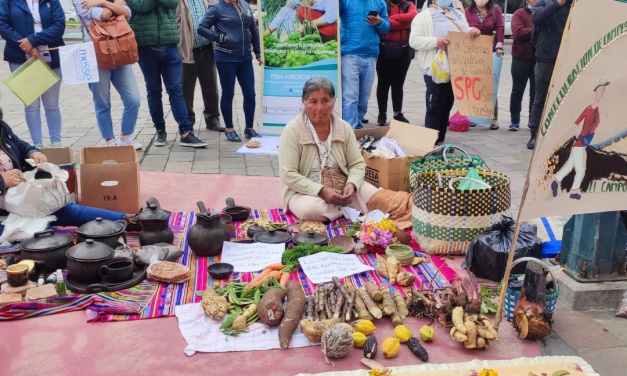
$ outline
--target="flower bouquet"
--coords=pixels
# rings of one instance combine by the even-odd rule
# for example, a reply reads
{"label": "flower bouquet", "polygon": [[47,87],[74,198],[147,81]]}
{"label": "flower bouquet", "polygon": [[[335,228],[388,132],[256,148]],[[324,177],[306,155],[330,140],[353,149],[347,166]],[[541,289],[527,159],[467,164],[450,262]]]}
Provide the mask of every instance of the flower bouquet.
{"label": "flower bouquet", "polygon": [[397,242],[395,235],[398,229],[392,220],[386,219],[378,221],[368,220],[356,224],[356,230],[355,235],[360,242],[363,243],[365,252],[385,254],[385,250],[388,246]]}

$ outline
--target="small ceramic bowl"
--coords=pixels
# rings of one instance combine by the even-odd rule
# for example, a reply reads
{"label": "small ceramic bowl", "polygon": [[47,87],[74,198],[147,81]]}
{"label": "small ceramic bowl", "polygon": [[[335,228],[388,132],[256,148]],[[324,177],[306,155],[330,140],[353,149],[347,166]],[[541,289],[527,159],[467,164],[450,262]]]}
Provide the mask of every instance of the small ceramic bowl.
{"label": "small ceramic bowl", "polygon": [[214,263],[216,264],[209,265],[207,269],[209,274],[212,278],[220,280],[227,279],[231,276],[234,270],[234,266],[228,263]]}

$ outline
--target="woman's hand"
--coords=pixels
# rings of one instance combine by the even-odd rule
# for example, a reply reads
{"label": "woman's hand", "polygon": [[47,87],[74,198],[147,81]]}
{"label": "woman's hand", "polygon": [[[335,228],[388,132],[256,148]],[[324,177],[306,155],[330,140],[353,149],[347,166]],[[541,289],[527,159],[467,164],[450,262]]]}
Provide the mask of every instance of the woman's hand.
{"label": "woman's hand", "polygon": [[256,59],[260,66],[265,64],[264,63],[264,62],[262,58],[258,58]]}
{"label": "woman's hand", "polygon": [[323,187],[320,191],[318,195],[321,198],[327,203],[333,205],[345,205],[346,201],[344,197],[336,192],[335,190],[329,187]]}
{"label": "woman's hand", "polygon": [[27,54],[32,54],[32,51],[34,48],[30,42],[27,38],[24,38],[18,41],[18,42],[23,52]]}
{"label": "woman's hand", "polygon": [[31,154],[30,155],[29,157],[34,160],[38,164],[47,162],[47,156],[44,154],[40,152],[35,152]]}
{"label": "woman's hand", "polygon": [[504,50],[501,48],[497,48],[496,50],[496,54],[498,57],[502,57],[504,54]]}
{"label": "woman's hand", "polygon": [[102,7],[106,1],[107,0],[86,0],[82,2],[82,8],[85,9],[89,9],[95,7]]}
{"label": "woman's hand", "polygon": [[472,38],[473,38],[477,37],[481,35],[481,31],[478,29],[474,27],[472,27],[469,29],[469,33]]}
{"label": "woman's hand", "polygon": [[377,15],[378,16],[374,16],[370,15],[368,17],[367,15],[366,22],[369,24],[373,26],[378,26],[382,24],[382,18]]}
{"label": "woman's hand", "polygon": [[444,37],[438,37],[437,40],[437,47],[440,49],[447,49],[445,48],[449,45],[450,41],[448,38]]}
{"label": "woman's hand", "polygon": [[344,188],[343,191],[343,195],[345,202],[345,204],[348,204],[354,198],[356,191],[356,189],[353,183],[347,183]]}
{"label": "woman's hand", "polygon": [[21,175],[21,173],[17,170],[11,170],[9,171],[1,172],[0,177],[1,175],[4,181],[5,191],[6,193],[6,189],[14,187],[20,184],[21,183],[26,181]]}

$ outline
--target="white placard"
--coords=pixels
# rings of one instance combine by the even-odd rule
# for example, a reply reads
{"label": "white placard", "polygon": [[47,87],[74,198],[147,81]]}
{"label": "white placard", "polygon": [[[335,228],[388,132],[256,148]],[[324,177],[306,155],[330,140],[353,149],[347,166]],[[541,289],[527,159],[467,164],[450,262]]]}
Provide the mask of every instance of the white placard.
{"label": "white placard", "polygon": [[235,272],[251,272],[265,269],[269,265],[281,262],[282,255],[285,249],[285,244],[274,244],[258,243],[246,244],[230,242],[224,242],[221,258],[221,262],[232,264]]}
{"label": "white placard", "polygon": [[331,281],[333,277],[343,278],[355,274],[375,269],[362,263],[356,255],[352,254],[339,254],[327,252],[321,252],[312,255],[299,258],[300,265],[307,277],[315,284],[323,283]]}
{"label": "white placard", "polygon": [[73,85],[94,82],[98,82],[99,78],[97,62],[94,47],[92,42],[87,42],[59,47],[60,66],[62,73],[62,80],[65,85]]}

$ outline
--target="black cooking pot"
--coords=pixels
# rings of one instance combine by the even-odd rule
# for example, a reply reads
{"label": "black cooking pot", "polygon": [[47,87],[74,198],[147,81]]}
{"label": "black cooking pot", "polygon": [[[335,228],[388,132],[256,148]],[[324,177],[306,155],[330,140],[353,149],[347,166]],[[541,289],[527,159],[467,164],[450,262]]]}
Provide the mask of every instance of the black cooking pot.
{"label": "black cooking pot", "polygon": [[161,208],[159,202],[154,198],[149,198],[147,201],[147,209],[142,211],[138,216],[142,227],[139,237],[140,245],[150,245],[158,243],[167,243],[171,244],[174,240],[174,234],[172,230],[169,226],[169,219],[171,215],[171,212]]}
{"label": "black cooking pot", "polygon": [[226,199],[226,203],[227,207],[223,209],[223,212],[231,216],[233,221],[245,221],[248,219],[251,212],[251,208],[243,206],[236,206],[233,198],[230,197]]}
{"label": "black cooking pot", "polygon": [[311,230],[304,232],[300,232],[293,236],[293,240],[296,245],[310,243],[325,246],[327,245],[329,240],[327,236]]}
{"label": "black cooking pot", "polygon": [[273,228],[265,232],[259,232],[254,235],[254,240],[259,243],[276,244],[287,244],[291,242],[292,238],[290,234],[284,231],[280,231]]}
{"label": "black cooking pot", "polygon": [[37,265],[37,269],[50,273],[66,267],[66,252],[73,244],[73,238],[71,234],[65,233],[60,233],[56,234],[52,229],[40,232],[36,232],[33,238],[25,240],[21,243],[21,260],[29,259],[34,260]]}
{"label": "black cooking pot", "polygon": [[78,228],[76,232],[77,236],[77,243],[85,242],[88,239],[94,239],[95,241],[103,243],[114,249],[118,247],[126,244],[126,240],[124,232],[126,228],[127,224],[124,220],[110,221],[99,217],[92,221],[86,223]]}
{"label": "black cooking pot", "polygon": [[66,251],[68,274],[78,281],[85,282],[94,282],[101,280],[100,271],[101,267],[110,263],[114,255],[114,251],[111,247],[104,243],[99,242],[89,238],[85,242],[77,244]]}
{"label": "black cooking pot", "polygon": [[247,237],[250,238],[254,238],[254,235],[259,232],[266,232],[266,229],[262,226],[261,226],[256,223],[254,223],[250,225],[247,230]]}

